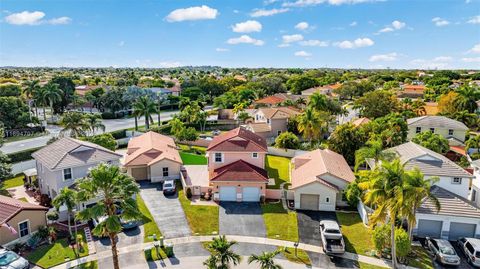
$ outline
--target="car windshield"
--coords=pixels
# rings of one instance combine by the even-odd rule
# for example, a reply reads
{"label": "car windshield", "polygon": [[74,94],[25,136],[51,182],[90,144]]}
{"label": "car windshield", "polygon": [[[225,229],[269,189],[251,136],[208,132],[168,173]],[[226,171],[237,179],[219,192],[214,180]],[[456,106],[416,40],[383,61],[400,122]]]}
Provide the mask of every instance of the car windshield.
{"label": "car windshield", "polygon": [[453,248],[449,247],[440,247],[440,251],[442,254],[449,255],[456,255],[456,254]]}
{"label": "car windshield", "polygon": [[165,187],[169,188],[173,186],[171,183],[165,183],[164,186]]}
{"label": "car windshield", "polygon": [[340,234],[340,231],[335,229],[326,229],[325,232],[327,233],[336,234]]}
{"label": "car windshield", "polygon": [[0,266],[4,266],[9,264],[18,259],[20,257],[15,253],[10,251],[8,252],[7,252],[0,254]]}

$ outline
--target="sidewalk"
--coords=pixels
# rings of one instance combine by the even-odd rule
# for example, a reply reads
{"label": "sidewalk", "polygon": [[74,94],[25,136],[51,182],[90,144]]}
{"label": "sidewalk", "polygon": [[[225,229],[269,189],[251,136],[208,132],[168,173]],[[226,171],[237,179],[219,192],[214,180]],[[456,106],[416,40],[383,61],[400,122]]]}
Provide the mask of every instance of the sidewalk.
{"label": "sidewalk", "polygon": [[[294,242],[272,239],[267,238],[233,235],[226,235],[227,239],[236,241],[240,243],[251,243],[285,247],[294,247]],[[53,267],[55,269],[66,269],[84,263],[112,256],[111,251],[102,251],[95,254],[91,255],[75,260]],[[357,254],[347,252],[341,257],[347,259],[361,262],[381,267],[389,268],[390,266],[389,262],[384,260]],[[165,240],[165,243],[173,243],[173,246],[183,244],[210,241],[215,236],[190,236],[186,237],[174,238]],[[118,249],[119,256],[126,253],[142,251],[145,248],[154,244],[150,242],[148,243],[136,244],[121,248]],[[298,248],[307,251],[323,254],[322,248],[318,246],[300,243]],[[182,268],[184,264],[183,260],[189,260],[198,262],[198,260],[194,260],[192,256],[187,259],[182,257]],[[205,257],[201,257],[203,262]],[[196,263],[197,267],[200,264]]]}

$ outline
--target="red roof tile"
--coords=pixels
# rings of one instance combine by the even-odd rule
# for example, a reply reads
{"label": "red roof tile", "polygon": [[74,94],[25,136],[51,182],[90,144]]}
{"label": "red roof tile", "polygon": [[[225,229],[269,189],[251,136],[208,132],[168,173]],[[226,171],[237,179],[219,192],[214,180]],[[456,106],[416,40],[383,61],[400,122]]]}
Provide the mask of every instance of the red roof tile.
{"label": "red roof tile", "polygon": [[247,152],[267,152],[267,147],[266,140],[260,136],[242,127],[237,127],[239,128],[234,129],[215,137],[211,142],[207,150],[208,151],[214,150],[217,151],[224,151]]}
{"label": "red roof tile", "polygon": [[268,176],[267,171],[261,168],[246,162],[242,160],[237,161],[229,164],[216,169],[213,171],[210,181],[237,181],[264,182],[268,182]]}
{"label": "red roof tile", "polygon": [[21,201],[5,196],[0,195],[0,224],[2,224],[8,221],[16,215],[23,210],[41,210],[48,211],[48,208],[42,206]]}
{"label": "red roof tile", "polygon": [[266,104],[275,105],[284,102],[286,99],[276,96],[268,96],[266,97],[255,101],[255,103],[260,104]]}

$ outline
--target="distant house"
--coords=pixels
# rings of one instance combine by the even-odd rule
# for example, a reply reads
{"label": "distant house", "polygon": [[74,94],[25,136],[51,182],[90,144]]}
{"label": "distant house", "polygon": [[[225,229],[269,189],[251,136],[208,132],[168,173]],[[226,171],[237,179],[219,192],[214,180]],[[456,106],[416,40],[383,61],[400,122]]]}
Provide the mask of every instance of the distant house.
{"label": "distant house", "polygon": [[21,201],[5,196],[0,195],[0,245],[11,245],[20,242],[24,242],[30,238],[32,234],[36,233],[39,228],[46,225],[46,213],[49,208]]}
{"label": "distant house", "polygon": [[207,150],[209,183],[215,200],[222,201],[253,202],[257,202],[266,195],[266,186],[268,182],[268,175],[265,169],[265,157],[267,153],[267,145],[265,139],[256,134],[241,127],[239,127],[215,137],[211,142]]}
{"label": "distant house", "polygon": [[412,118],[407,120],[408,128],[408,132],[407,139],[410,140],[414,137],[419,133],[426,131],[430,131],[434,133],[439,134],[449,140],[449,144],[454,146],[458,145],[462,145],[465,141],[465,137],[466,133],[469,129],[464,123],[449,118],[444,116],[422,116],[420,117]]}
{"label": "distant house", "polygon": [[288,127],[288,123],[289,119],[296,116],[301,113],[295,109],[288,107],[277,107],[275,108],[261,108],[256,111],[254,115],[254,122],[250,123],[246,126],[247,129],[266,139],[275,138],[283,132],[287,131]]}
{"label": "distant house", "polygon": [[347,205],[343,198],[342,192],[346,188],[348,184],[355,180],[355,176],[343,156],[328,149],[324,150],[319,149],[294,157],[291,161],[292,166],[291,179],[292,184],[290,189],[294,191],[295,209],[329,211],[335,211],[336,206],[343,206]]}
{"label": "distant house", "polygon": [[167,179],[180,179],[180,169],[183,164],[175,143],[173,139],[167,136],[151,131],[133,138],[129,141],[123,166],[127,169],[127,174],[128,174],[137,180],[148,180],[152,182],[161,182]]}
{"label": "distant house", "polygon": [[166,96],[170,95],[174,94],[173,93],[170,89],[157,87],[152,87],[150,88],[146,88],[146,90],[150,91],[160,96],[166,97]]}
{"label": "distant house", "polygon": [[333,95],[335,90],[341,87],[343,85],[338,83],[337,84],[333,84],[322,86],[315,87],[304,90],[301,94],[303,96],[310,96],[317,92],[324,95]]}
{"label": "distant house", "polygon": [[399,93],[399,97],[406,98],[404,97],[413,98],[423,98],[426,88],[424,85],[413,85],[408,84],[404,85],[401,85],[401,90]]}
{"label": "distant house", "polygon": [[80,96],[85,97],[88,92],[90,92],[90,91],[98,88],[102,88],[104,86],[94,85],[95,86],[89,85],[80,85],[75,87],[75,93],[79,95]]}
{"label": "distant house", "polygon": [[297,102],[299,100],[303,98],[305,98],[300,95],[296,95],[283,93],[279,93],[259,99],[253,102],[253,106],[256,107],[273,107],[278,106],[285,102],[289,100],[293,102]]}

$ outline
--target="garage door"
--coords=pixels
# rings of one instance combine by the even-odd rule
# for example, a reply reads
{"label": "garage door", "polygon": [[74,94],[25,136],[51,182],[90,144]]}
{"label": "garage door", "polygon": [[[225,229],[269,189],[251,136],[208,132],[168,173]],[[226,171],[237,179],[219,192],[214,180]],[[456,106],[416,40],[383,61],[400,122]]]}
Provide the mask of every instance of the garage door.
{"label": "garage door", "polygon": [[305,194],[301,194],[300,197],[300,207],[301,209],[310,210],[318,210],[319,202],[319,195]]}
{"label": "garage door", "polygon": [[260,189],[257,187],[243,187],[242,194],[242,201],[245,202],[258,202],[260,197]]}
{"label": "garage door", "polygon": [[476,225],[474,224],[459,223],[455,222],[451,222],[450,225],[449,236],[449,240],[456,240],[462,237],[472,237],[472,239],[475,235]]}
{"label": "garage door", "polygon": [[426,237],[439,238],[441,237],[442,221],[426,220],[422,219],[418,221],[418,225],[417,236],[420,237]]}
{"label": "garage door", "polygon": [[236,187],[220,187],[220,201],[236,201]]}
{"label": "garage door", "polygon": [[132,168],[131,171],[131,176],[137,180],[144,180],[148,179],[147,167],[144,167],[140,168]]}

